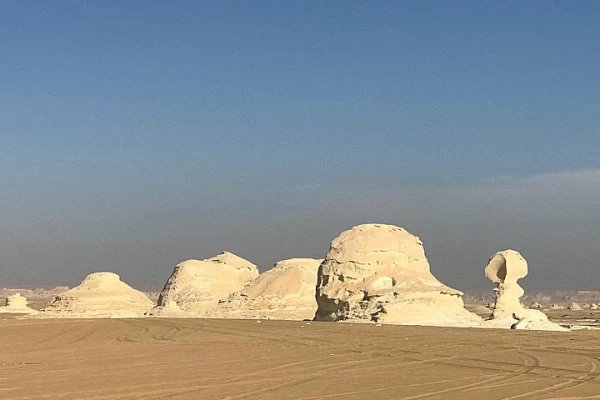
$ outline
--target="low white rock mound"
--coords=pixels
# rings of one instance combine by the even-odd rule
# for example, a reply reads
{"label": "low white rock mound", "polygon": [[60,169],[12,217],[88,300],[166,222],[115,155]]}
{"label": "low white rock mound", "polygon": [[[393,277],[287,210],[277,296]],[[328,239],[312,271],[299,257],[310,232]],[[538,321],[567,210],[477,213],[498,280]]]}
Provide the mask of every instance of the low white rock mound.
{"label": "low white rock mound", "polygon": [[582,309],[582,307],[577,303],[573,302],[569,304],[567,308],[570,310],[575,311],[583,310]]}
{"label": "low white rock mound", "polygon": [[485,321],[486,326],[496,328],[503,328],[556,331],[566,331],[567,329],[549,321],[546,315],[540,311],[525,308],[520,302],[520,298],[525,293],[516,281],[528,275],[528,264],[518,251],[510,250],[505,250],[491,256],[485,270],[485,276],[497,285],[494,291],[496,300],[491,319]]}
{"label": "low white rock mound", "polygon": [[331,242],[331,247],[318,271],[317,284],[317,299],[318,307],[314,320],[326,321],[370,322],[394,324],[441,326],[477,326],[482,324],[481,318],[467,311],[462,300],[462,292],[448,287],[440,282],[433,276],[420,239],[402,228],[396,226],[380,224],[367,224],[356,226],[342,233]]}
{"label": "low white rock mound", "polygon": [[317,271],[322,260],[307,258],[296,258],[277,262],[272,269],[261,274],[246,287],[242,290],[234,293],[225,299],[220,300],[218,306],[207,315],[212,318],[261,319],[296,320],[312,319],[317,308],[317,303],[315,297],[315,289],[317,278]]}
{"label": "low white rock mound", "polygon": [[550,307],[550,309],[554,310],[558,310],[565,309],[565,307],[557,304],[552,304]]}
{"label": "low white rock mound", "polygon": [[17,293],[6,298],[5,306],[0,308],[0,314],[5,313],[31,314],[37,314],[38,311],[28,307],[28,303],[26,297],[22,296],[21,294]]}
{"label": "low white rock mound", "polygon": [[76,318],[133,318],[143,316],[154,304],[146,295],[121,281],[117,274],[109,272],[96,272],[86,277],[79,286],[69,290],[56,297],[52,303],[42,310],[39,316],[43,317]]}
{"label": "low white rock mound", "polygon": [[543,309],[543,307],[539,302],[536,302],[532,303],[529,307],[529,308],[534,309]]}
{"label": "low white rock mound", "polygon": [[177,317],[205,317],[218,305],[218,301],[233,293],[241,290],[248,285],[259,275],[257,267],[250,262],[229,252],[223,252],[217,256],[203,260],[187,260],[177,265],[165,285],[159,297],[156,307],[149,311],[147,315],[154,316]]}

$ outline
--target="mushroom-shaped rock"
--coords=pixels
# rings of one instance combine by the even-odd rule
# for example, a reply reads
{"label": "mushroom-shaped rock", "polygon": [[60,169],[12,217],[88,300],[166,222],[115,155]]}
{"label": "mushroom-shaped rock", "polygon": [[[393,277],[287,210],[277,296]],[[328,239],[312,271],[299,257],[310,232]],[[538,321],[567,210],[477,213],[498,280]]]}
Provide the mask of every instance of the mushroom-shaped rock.
{"label": "mushroom-shaped rock", "polygon": [[537,310],[527,309],[520,303],[520,297],[525,293],[516,281],[528,275],[528,266],[526,260],[516,250],[505,250],[491,256],[485,270],[485,276],[497,285],[494,291],[496,298],[492,316],[485,324],[489,327],[557,331],[565,331],[566,329],[549,321],[546,315]]}
{"label": "mushroom-shaped rock", "polygon": [[393,225],[377,224],[363,224],[342,233],[331,242],[330,249],[318,270],[316,298],[318,305],[314,320],[327,321],[346,321],[417,325],[462,326],[475,326],[481,324],[481,319],[464,308],[462,293],[441,283],[433,276],[420,239],[402,228]]}
{"label": "mushroom-shaped rock", "polygon": [[42,310],[40,316],[46,317],[101,318],[123,318],[140,317],[153,306],[153,302],[144,294],[123,282],[117,274],[110,272],[96,272],[86,277],[79,286],[69,290],[56,297],[52,303]]}
{"label": "mushroom-shaped rock", "polygon": [[203,260],[187,260],[177,265],[165,285],[160,295],[156,306],[147,314],[154,316],[172,316],[203,317],[207,316],[208,312],[217,306],[219,300],[234,292],[241,290],[259,275],[257,267],[250,262],[229,252],[223,252],[217,256]]}
{"label": "mushroom-shaped rock", "polygon": [[0,314],[5,313],[31,314],[37,314],[38,311],[28,307],[28,303],[26,297],[22,296],[21,294],[17,293],[6,298],[5,306],[0,308]]}
{"label": "mushroom-shaped rock", "polygon": [[211,318],[264,319],[297,320],[312,319],[317,308],[315,296],[315,289],[317,277],[317,270],[322,260],[307,258],[296,258],[277,262],[272,269],[261,274],[246,287],[240,291],[234,293],[224,299],[220,300],[218,306],[208,314]]}

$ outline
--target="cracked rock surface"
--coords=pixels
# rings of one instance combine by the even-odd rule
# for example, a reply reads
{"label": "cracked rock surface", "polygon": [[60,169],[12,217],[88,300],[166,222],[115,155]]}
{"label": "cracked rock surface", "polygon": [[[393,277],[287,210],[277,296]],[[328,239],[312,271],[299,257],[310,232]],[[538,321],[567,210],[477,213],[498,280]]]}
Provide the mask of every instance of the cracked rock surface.
{"label": "cracked rock surface", "polygon": [[117,274],[110,272],[97,272],[86,277],[79,286],[69,290],[56,297],[52,303],[42,310],[38,316],[64,318],[68,317],[79,318],[110,318],[121,317],[126,318],[143,316],[154,304],[146,295],[121,281]]}
{"label": "cracked rock surface", "polygon": [[249,261],[229,252],[224,252],[214,257],[203,260],[187,260],[177,265],[165,285],[158,299],[157,306],[148,312],[149,316],[186,317],[206,317],[208,313],[218,305],[218,301],[237,291],[241,290],[252,282],[259,274],[257,267]]}
{"label": "cracked rock surface", "polygon": [[219,301],[217,308],[210,312],[209,316],[213,318],[266,319],[300,320],[313,318],[317,307],[315,296],[315,289],[317,277],[317,270],[322,260],[307,258],[295,258],[277,262],[272,269],[261,274],[245,288]]}
{"label": "cracked rock surface", "polygon": [[332,321],[367,322],[415,325],[446,326],[480,326],[482,322],[481,318],[465,310],[461,292],[445,285],[436,279],[430,271],[430,266],[425,254],[421,240],[404,229],[393,225],[377,224],[363,224],[342,233],[331,242],[330,249],[318,270],[316,295],[318,307],[314,320]]}

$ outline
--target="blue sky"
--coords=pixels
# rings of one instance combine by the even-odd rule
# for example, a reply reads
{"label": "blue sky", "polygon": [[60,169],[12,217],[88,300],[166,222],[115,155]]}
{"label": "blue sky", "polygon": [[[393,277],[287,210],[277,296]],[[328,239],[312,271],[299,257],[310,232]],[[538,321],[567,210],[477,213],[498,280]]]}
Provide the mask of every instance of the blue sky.
{"label": "blue sky", "polygon": [[525,282],[532,288],[588,287],[600,278],[598,245],[600,212],[600,99],[600,3],[592,1],[436,2],[273,1],[269,2],[61,1],[53,2],[3,2],[0,11],[0,285],[75,284],[93,270],[112,270],[141,287],[160,287],[176,263],[186,258],[205,258],[225,249],[256,262],[263,270],[279,259],[297,256],[323,257],[333,236],[359,222],[385,222],[404,226],[422,238],[435,275],[458,288],[487,287],[481,270],[490,254],[510,246],[520,250],[530,262],[532,276]]}

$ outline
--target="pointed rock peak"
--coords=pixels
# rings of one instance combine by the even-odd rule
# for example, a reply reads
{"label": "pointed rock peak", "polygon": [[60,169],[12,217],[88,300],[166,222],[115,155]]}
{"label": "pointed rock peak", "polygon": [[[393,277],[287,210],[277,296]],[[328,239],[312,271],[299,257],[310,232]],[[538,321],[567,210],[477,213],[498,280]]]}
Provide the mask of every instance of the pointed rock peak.
{"label": "pointed rock peak", "polygon": [[124,291],[133,290],[131,287],[121,280],[119,275],[111,272],[97,272],[89,275],[80,283],[82,284],[64,293],[69,293],[83,291],[91,291],[98,292],[105,291],[109,292],[116,291]]}
{"label": "pointed rock peak", "polygon": [[230,252],[224,251],[218,255],[204,260],[205,262],[209,262],[221,264],[226,264],[231,266],[240,268],[244,268],[244,267],[253,269],[258,267],[249,261]]}

